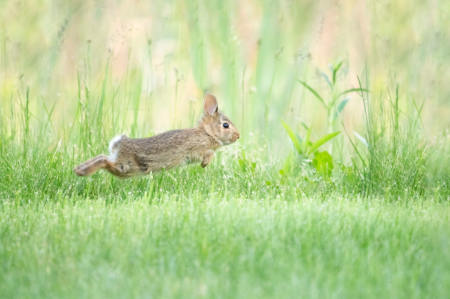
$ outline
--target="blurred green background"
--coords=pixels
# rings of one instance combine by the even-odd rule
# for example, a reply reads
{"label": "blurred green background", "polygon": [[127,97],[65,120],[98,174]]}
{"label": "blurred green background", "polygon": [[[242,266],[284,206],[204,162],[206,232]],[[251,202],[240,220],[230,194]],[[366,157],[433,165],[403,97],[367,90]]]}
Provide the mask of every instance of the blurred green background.
{"label": "blurred green background", "polygon": [[[0,298],[129,298],[151,298],[298,298],[299,293],[308,298],[447,298],[449,292],[450,204],[450,68],[450,1],[437,0],[357,1],[218,1],[128,1],[0,0]],[[103,172],[80,179],[71,171],[77,164],[106,151],[112,137],[123,132],[131,137],[147,137],[167,130],[194,126],[201,114],[204,91],[215,93],[220,107],[242,133],[238,142],[218,152],[212,163],[204,169],[197,165],[123,181]],[[342,131],[330,142],[314,149],[307,140],[317,145],[323,135]],[[327,109],[305,85],[318,92],[325,102],[336,101]],[[352,92],[340,95],[344,90],[366,87],[371,92]]]}
{"label": "blurred green background", "polygon": [[[425,102],[422,117],[424,136],[430,140],[450,124],[450,91],[448,63],[450,59],[450,1],[438,1],[225,1],[0,1],[0,111],[4,133],[43,129],[38,125],[49,120],[48,137],[56,143],[64,139],[69,145],[79,143],[79,131],[71,128],[84,126],[105,139],[105,145],[114,135],[122,132],[134,137],[144,137],[170,129],[194,126],[201,112],[203,92],[209,91],[217,95],[221,109],[232,119],[243,135],[241,142],[246,143],[250,132],[264,137],[271,149],[267,154],[274,156],[288,152],[289,140],[278,120],[283,119],[301,133],[301,121],[313,127],[313,136],[320,136],[327,131],[326,111],[310,92],[305,89],[296,79],[304,80],[324,97],[331,93],[321,72],[330,76],[329,66],[344,61],[337,82],[341,90],[358,87],[358,76],[371,93],[372,102],[389,102],[399,83],[400,109],[406,115],[415,110],[414,101],[419,105]],[[340,116],[348,131],[358,131],[363,115],[363,102],[355,92]],[[30,124],[24,127],[19,116],[26,104],[30,115]]]}

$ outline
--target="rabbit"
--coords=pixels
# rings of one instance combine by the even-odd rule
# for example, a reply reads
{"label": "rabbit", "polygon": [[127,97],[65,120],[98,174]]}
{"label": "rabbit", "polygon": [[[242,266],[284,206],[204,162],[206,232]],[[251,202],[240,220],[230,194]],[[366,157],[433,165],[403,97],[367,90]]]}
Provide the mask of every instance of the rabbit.
{"label": "rabbit", "polygon": [[100,155],[89,160],[74,168],[73,171],[79,176],[90,176],[102,168],[120,178],[127,178],[172,169],[184,165],[199,162],[204,169],[212,160],[215,151],[222,146],[234,143],[240,136],[238,131],[230,119],[218,110],[218,103],[216,97],[208,92],[204,97],[204,113],[197,127],[193,128],[168,131],[148,138],[135,139],[129,138],[125,135],[117,136],[111,140],[109,146],[110,156]]}

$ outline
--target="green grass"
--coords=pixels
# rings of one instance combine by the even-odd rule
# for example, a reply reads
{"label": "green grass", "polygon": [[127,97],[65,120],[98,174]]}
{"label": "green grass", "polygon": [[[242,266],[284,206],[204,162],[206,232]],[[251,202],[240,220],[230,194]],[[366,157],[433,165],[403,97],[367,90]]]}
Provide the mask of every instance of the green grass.
{"label": "green grass", "polygon": [[5,202],[1,205],[0,256],[1,263],[0,292],[3,298],[237,298],[446,298],[450,286],[450,261],[448,254],[450,244],[449,205],[426,201],[389,203],[376,199],[367,200],[336,197],[322,199],[312,198],[296,199],[291,197],[277,198],[226,199],[213,193],[209,197],[187,196],[169,196],[136,199],[132,197],[121,200],[66,198],[55,203],[35,202],[27,205]]}
{"label": "green grass", "polygon": [[[450,196],[449,69],[450,60],[449,1],[367,1],[363,3],[315,1],[158,1],[51,1],[0,1],[0,298],[420,298],[447,298],[450,291]],[[131,137],[147,137],[166,130],[194,126],[200,114],[205,90],[217,95],[219,106],[241,131],[240,141],[219,151],[206,170],[197,165],[123,181],[102,171],[88,178],[79,178],[71,171],[76,165],[107,150],[109,140],[122,132]],[[334,170],[317,172],[313,162],[296,153],[290,139],[299,136],[314,143],[329,133],[341,131],[339,135],[318,149],[331,153]],[[288,137],[280,119],[292,129]]]}

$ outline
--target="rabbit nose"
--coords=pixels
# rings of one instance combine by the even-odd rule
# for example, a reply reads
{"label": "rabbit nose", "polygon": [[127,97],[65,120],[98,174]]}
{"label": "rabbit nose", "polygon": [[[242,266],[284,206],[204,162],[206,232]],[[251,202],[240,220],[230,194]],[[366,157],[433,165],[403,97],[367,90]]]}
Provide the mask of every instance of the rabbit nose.
{"label": "rabbit nose", "polygon": [[241,138],[240,137],[240,134],[238,132],[237,134],[237,139]]}

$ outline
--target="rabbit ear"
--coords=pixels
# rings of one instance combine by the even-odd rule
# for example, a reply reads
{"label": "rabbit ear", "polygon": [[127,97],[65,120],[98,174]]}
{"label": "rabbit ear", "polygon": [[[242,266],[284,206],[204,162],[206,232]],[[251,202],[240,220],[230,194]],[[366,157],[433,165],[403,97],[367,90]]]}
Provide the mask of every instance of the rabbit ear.
{"label": "rabbit ear", "polygon": [[218,104],[217,100],[215,96],[209,93],[206,93],[204,99],[204,111],[212,115],[216,112],[218,111]]}

